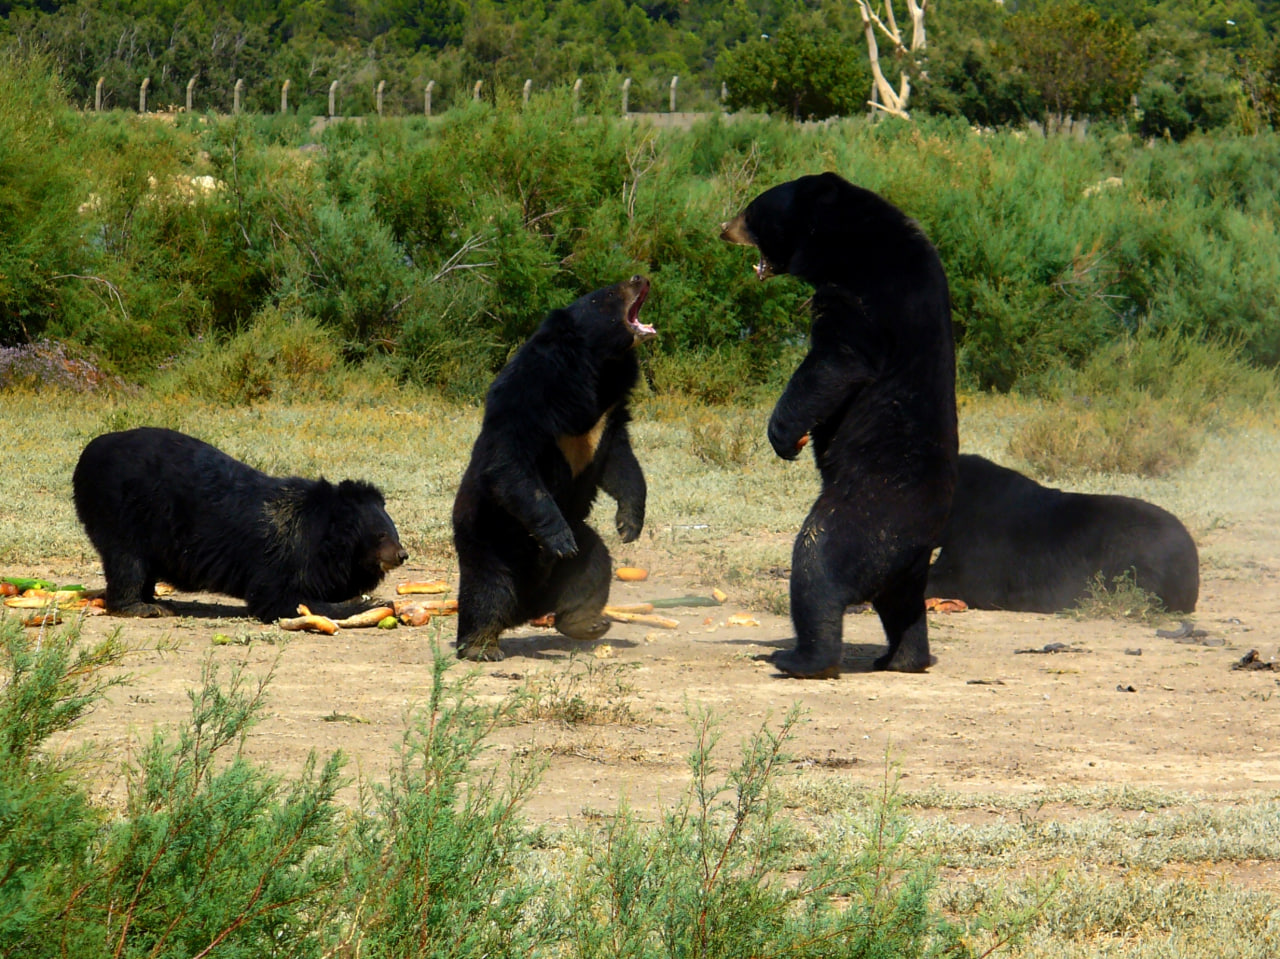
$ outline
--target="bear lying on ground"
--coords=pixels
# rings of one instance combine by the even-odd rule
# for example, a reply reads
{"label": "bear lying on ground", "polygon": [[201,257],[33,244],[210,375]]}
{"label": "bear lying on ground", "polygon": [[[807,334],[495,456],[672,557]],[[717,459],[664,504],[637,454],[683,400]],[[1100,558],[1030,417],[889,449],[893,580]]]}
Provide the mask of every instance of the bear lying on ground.
{"label": "bear lying on ground", "polygon": [[589,293],[567,307],[553,310],[494,380],[487,394],[481,430],[457,493],[453,511],[454,536],[460,570],[458,597],[458,656],[474,660],[501,660],[498,638],[503,630],[552,612],[557,631],[574,639],[597,640],[610,625],[604,614],[611,574],[610,556],[601,538],[586,522],[599,488],[617,502],[616,526],[624,542],[635,541],[643,528],[647,487],[627,436],[628,397],[640,372],[633,347],[657,333],[637,319],[650,285],[638,275],[623,283]]}
{"label": "bear lying on ground", "polygon": [[930,571],[927,596],[961,599],[976,608],[1054,613],[1072,606],[1088,593],[1089,583],[1100,574],[1107,588],[1127,572],[1137,586],[1157,596],[1168,611],[1193,612],[1198,599],[1199,577],[1198,552],[1194,541],[1178,518],[1151,503],[1123,496],[1072,493],[1042,486],[1026,476],[975,455],[961,455],[951,518],[940,541],[941,550]]}
{"label": "bear lying on ground", "polygon": [[769,419],[768,436],[777,456],[793,460],[810,436],[822,488],[794,543],[790,592],[796,647],[773,654],[773,663],[785,674],[818,679],[840,675],[843,616],[848,605],[870,601],[881,618],[890,649],[874,663],[877,669],[924,671],[934,661],[929,652],[924,597],[930,555],[950,510],[958,448],[954,387],[955,371],[948,282],[936,251],[915,223],[878,195],[828,173],[787,182],[762,193],[722,230],[722,239],[759,248],[758,277],[787,273],[812,284],[810,350],[790,380]]}
{"label": "bear lying on ground", "polygon": [[350,479],[334,485],[324,479],[274,478],[240,462],[198,439],[168,429],[142,428],[97,436],[85,447],[72,477],[77,514],[104,565],[107,610],[121,615],[156,616],[170,611],[153,600],[156,580],[164,580],[180,590],[217,592],[245,600],[252,614],[265,622],[294,615],[302,603],[318,614],[335,615],[341,612],[330,604],[350,600],[375,587],[386,573],[408,559],[377,487]]}

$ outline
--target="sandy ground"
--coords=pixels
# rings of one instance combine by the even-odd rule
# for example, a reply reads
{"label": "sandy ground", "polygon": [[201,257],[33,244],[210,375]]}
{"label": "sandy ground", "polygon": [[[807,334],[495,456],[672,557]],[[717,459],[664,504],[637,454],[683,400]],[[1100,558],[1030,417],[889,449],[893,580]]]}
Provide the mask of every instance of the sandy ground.
{"label": "sandy ground", "polygon": [[[887,758],[900,767],[903,790],[1017,795],[1067,786],[1131,785],[1235,799],[1280,793],[1280,672],[1231,669],[1252,648],[1265,659],[1280,658],[1280,512],[1200,535],[1201,554],[1234,557],[1229,564],[1204,564],[1200,608],[1192,618],[1204,637],[1160,638],[1155,625],[1119,620],[1079,620],[1066,616],[975,611],[930,615],[930,635],[939,663],[924,675],[873,673],[869,664],[884,648],[877,617],[853,612],[846,617],[844,675],[828,682],[782,679],[762,657],[792,640],[787,618],[750,610],[759,626],[724,625],[743,606],[731,587],[723,606],[664,611],[679,621],[678,630],[619,624],[598,643],[574,643],[547,629],[525,628],[503,638],[506,661],[479,665],[476,690],[495,700],[532,681],[548,703],[577,695],[591,707],[622,706],[626,721],[597,723],[548,719],[502,727],[492,740],[495,758],[541,750],[550,765],[526,812],[533,821],[559,825],[627,803],[648,817],[675,800],[687,781],[686,757],[693,741],[688,711],[706,705],[720,717],[726,764],[737,756],[737,745],[768,720],[775,727],[794,702],[806,711],[790,750],[796,763],[810,772],[873,786],[884,779]],[[309,752],[345,751],[353,775],[385,780],[409,710],[427,696],[434,639],[452,657],[453,626],[352,630],[335,635],[287,634],[244,618],[242,606],[226,598],[177,595],[180,618],[154,621],[91,617],[84,628],[90,638],[123,625],[126,637],[148,648],[163,640],[172,650],[138,652],[127,663],[135,680],[92,713],[71,738],[102,747],[104,778],[159,724],[176,724],[189,714],[188,692],[199,680],[202,662],[245,663],[255,675],[274,669],[267,713],[247,744],[251,756],[286,774],[299,769]],[[666,571],[667,553],[630,549],[628,559],[653,568],[646,583],[615,583],[614,603],[711,592],[691,569]],[[404,580],[456,576],[456,571],[410,565],[392,574],[377,594],[385,598]],[[99,568],[75,570],[87,585],[102,585]],[[103,797],[120,796],[121,781],[103,778]],[[214,645],[214,634],[249,640],[249,645]],[[1066,644],[1070,651],[1042,652],[1046,644]]]}

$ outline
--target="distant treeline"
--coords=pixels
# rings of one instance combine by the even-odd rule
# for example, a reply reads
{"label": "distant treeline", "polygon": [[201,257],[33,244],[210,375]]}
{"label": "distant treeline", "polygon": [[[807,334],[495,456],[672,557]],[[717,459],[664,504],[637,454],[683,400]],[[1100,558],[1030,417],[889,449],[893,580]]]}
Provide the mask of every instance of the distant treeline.
{"label": "distant treeline", "polygon": [[797,175],[829,168],[888,197],[920,222],[939,248],[951,280],[962,379],[968,386],[1007,389],[1085,360],[1110,343],[1155,333],[1230,344],[1254,364],[1280,363],[1280,133],[1218,134],[1150,143],[1118,127],[1095,126],[1086,140],[973,130],[963,122],[850,119],[806,128],[770,119],[701,122],[689,131],[662,131],[616,118],[577,116],[566,96],[536,95],[525,110],[472,102],[439,118],[331,124],[314,143],[306,118],[273,116],[141,118],[125,113],[75,115],[60,84],[40,63],[0,60],[0,347],[54,338],[87,352],[114,372],[142,382],[174,371],[197,352],[246,336],[244,377],[276,342],[282,370],[315,354],[474,397],[549,308],[636,272],[654,283],[647,314],[662,334],[646,356],[652,383],[717,399],[780,374],[807,332],[804,286],[788,278],[756,282],[748,252],[718,240],[718,225],[761,189]]}
{"label": "distant treeline", "polygon": [[[585,108],[614,111],[622,78],[632,78],[631,103],[634,110],[665,110],[670,77],[679,75],[682,110],[716,107],[724,84],[731,106],[807,118],[864,114],[872,86],[859,4],[821,0],[279,0],[239,0],[213,5],[177,0],[0,0],[0,44],[50,56],[61,72],[73,103],[91,107],[101,77],[107,107],[136,108],[140,81],[150,77],[150,104],[158,108],[184,104],[188,79],[198,77],[196,107],[229,112],[235,81],[246,80],[245,109],[275,112],[283,80],[291,81],[290,107],[305,114],[325,112],[330,83],[341,82],[343,113],[371,113],[376,85],[385,80],[388,112],[421,113],[425,83],[434,79],[440,107],[468,99],[478,80],[489,98],[517,97],[527,79],[541,92],[583,80]],[[888,81],[910,80],[912,114],[962,116],[971,123],[992,126],[1068,114],[1079,117],[1121,116],[1143,135],[1183,137],[1195,130],[1272,125],[1277,116],[1279,0],[942,0],[926,7],[927,43],[918,50],[895,49],[882,33],[877,42]],[[887,21],[886,0],[868,0],[868,9]],[[903,0],[893,0],[898,23],[909,20]]]}

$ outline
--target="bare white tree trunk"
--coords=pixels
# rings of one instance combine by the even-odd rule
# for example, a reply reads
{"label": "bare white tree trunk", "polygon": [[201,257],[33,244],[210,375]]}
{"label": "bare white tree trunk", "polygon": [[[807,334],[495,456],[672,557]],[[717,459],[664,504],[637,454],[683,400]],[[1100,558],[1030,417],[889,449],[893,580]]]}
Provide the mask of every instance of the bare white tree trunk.
{"label": "bare white tree trunk", "polygon": [[906,0],[912,21],[912,41],[909,50],[904,43],[893,10],[891,0],[884,0],[885,17],[881,19],[871,7],[869,0],[856,0],[863,22],[873,80],[872,96],[868,102],[871,107],[908,120],[907,106],[911,92],[909,78],[905,70],[900,73],[899,86],[896,91],[886,78],[880,63],[876,29],[892,44],[896,54],[900,56],[919,51],[925,47],[926,39],[924,22],[925,10],[928,0]]}

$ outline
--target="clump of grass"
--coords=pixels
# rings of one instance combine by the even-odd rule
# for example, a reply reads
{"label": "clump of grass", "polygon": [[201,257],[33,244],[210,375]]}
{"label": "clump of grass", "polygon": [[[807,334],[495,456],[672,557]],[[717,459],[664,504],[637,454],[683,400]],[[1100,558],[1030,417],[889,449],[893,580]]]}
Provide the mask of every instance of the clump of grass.
{"label": "clump of grass", "polygon": [[564,668],[530,675],[523,685],[511,715],[518,722],[553,721],[573,726],[594,725],[632,725],[640,721],[631,698],[634,688],[625,675],[635,664],[606,663],[598,660],[573,657]]}
{"label": "clump of grass", "polygon": [[1087,593],[1070,609],[1063,613],[1078,620],[1095,619],[1131,620],[1146,623],[1163,622],[1168,616],[1160,599],[1154,594],[1137,585],[1133,571],[1129,570],[1112,579],[1109,584],[1101,573],[1095,574],[1088,583]]}
{"label": "clump of grass", "polygon": [[1191,464],[1201,449],[1205,428],[1169,404],[1146,395],[1091,399],[1077,397],[1060,401],[1034,415],[1010,438],[1009,451],[1044,477],[1058,478],[1092,472],[1136,474],[1142,476],[1162,476]]}
{"label": "clump of grass", "polygon": [[661,395],[676,394],[707,404],[721,405],[750,398],[759,379],[759,372],[753,367],[752,359],[745,350],[724,349],[668,353],[652,352],[647,361],[648,378],[655,392]]}
{"label": "clump of grass", "polygon": [[1032,384],[1047,400],[1045,408],[1025,421],[1009,440],[1010,451],[1043,476],[1060,477],[1089,472],[1129,473],[1144,476],[1162,476],[1189,465],[1199,453],[1208,431],[1253,415],[1257,409],[1274,409],[1278,391],[1275,372],[1252,366],[1234,346],[1194,339],[1173,330],[1124,338],[1107,346],[1077,370],[1059,368]]}
{"label": "clump of grass", "polygon": [[744,469],[756,458],[761,446],[762,425],[749,416],[744,416],[740,410],[709,410],[698,415],[689,422],[690,452],[704,463],[723,469]]}
{"label": "clump of grass", "polygon": [[354,377],[343,360],[336,334],[305,313],[293,315],[272,306],[257,313],[248,328],[226,338],[214,336],[194,342],[189,352],[174,358],[158,375],[155,385],[158,390],[229,405],[247,405],[270,399],[299,400],[334,399],[353,385]]}

